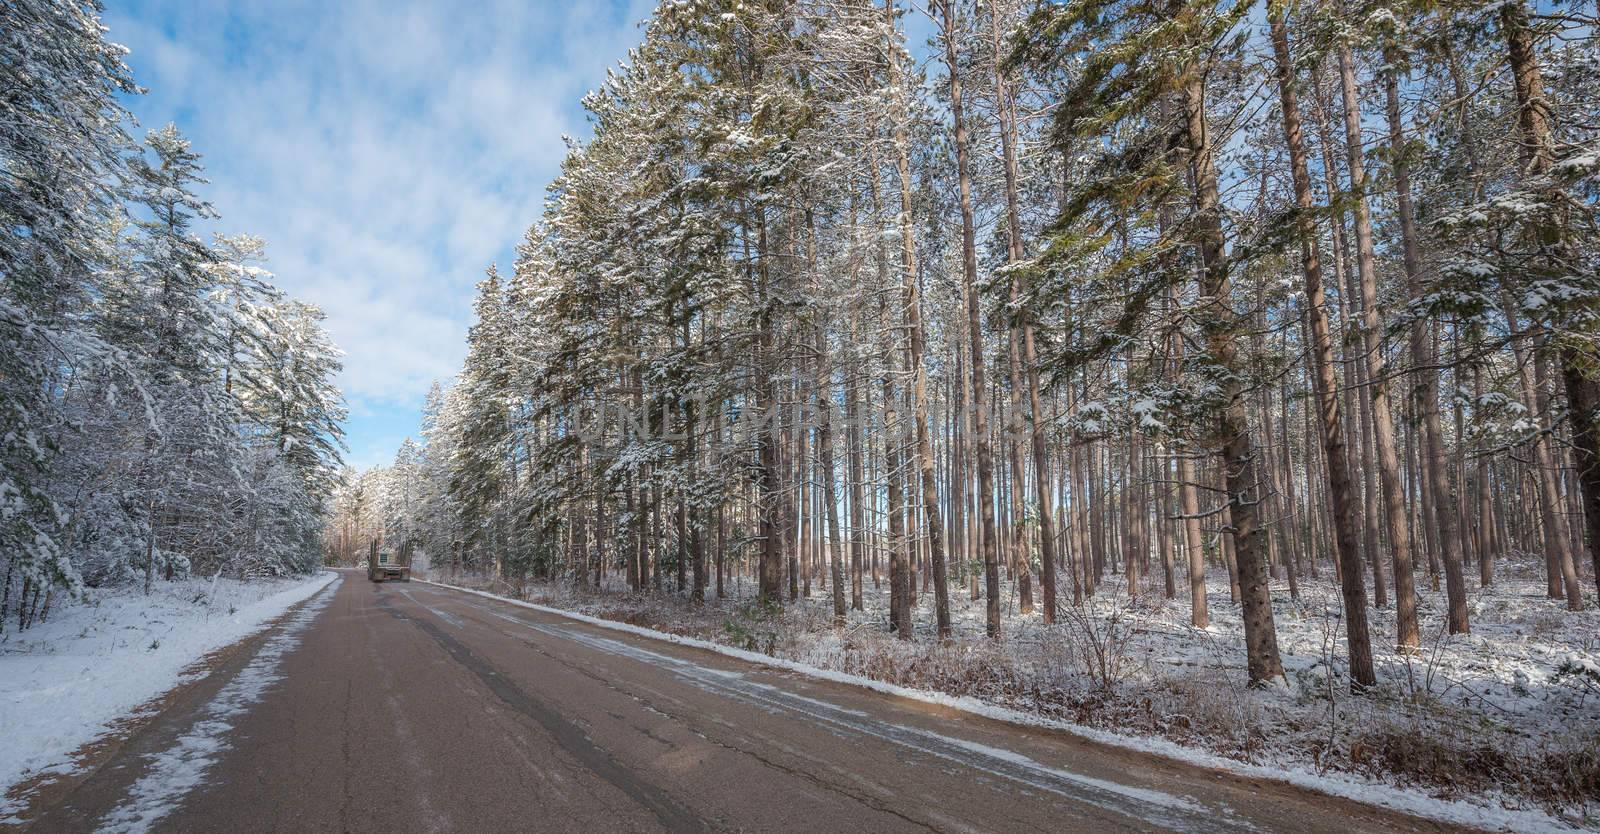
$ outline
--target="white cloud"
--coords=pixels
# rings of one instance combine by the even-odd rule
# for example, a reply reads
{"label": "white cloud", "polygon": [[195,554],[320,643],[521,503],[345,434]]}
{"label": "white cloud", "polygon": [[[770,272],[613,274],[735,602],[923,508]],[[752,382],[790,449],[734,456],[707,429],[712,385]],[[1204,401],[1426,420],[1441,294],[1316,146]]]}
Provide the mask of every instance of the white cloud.
{"label": "white cloud", "polygon": [[[132,48],[129,63],[150,94],[131,104],[147,127],[175,120],[204,155],[212,183],[204,192],[222,215],[218,229],[264,236],[281,287],[326,309],[330,332],[347,354],[342,384],[357,415],[403,408],[412,419],[430,381],[453,374],[463,355],[473,287],[490,261],[506,263],[527,225],[535,219],[564,149],[560,135],[587,133],[577,101],[642,36],[636,25],[654,4],[636,0],[623,7],[587,2],[346,2],[214,3],[197,0],[112,1],[106,16],[111,38]],[[368,451],[372,439],[352,437],[358,465],[386,460],[390,452]]]}

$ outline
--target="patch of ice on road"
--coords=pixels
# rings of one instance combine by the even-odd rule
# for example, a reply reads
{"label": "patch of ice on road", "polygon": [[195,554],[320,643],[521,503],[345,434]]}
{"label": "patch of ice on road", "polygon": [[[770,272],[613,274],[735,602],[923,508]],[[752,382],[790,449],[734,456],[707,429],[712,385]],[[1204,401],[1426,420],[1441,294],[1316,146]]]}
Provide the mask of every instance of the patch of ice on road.
{"label": "patch of ice on road", "polygon": [[417,604],[436,616],[451,626],[458,629],[462,627],[462,621],[456,616],[442,610],[430,606],[418,599],[408,590],[404,588],[399,588],[398,592],[409,600]]}
{"label": "patch of ice on road", "polygon": [[1049,774],[1066,781],[1075,782],[1101,790],[1121,794],[1143,802],[1187,810],[1198,811],[1203,809],[1195,802],[1158,791],[1120,784],[1046,765],[1017,752],[1002,748],[998,748],[964,739],[933,733],[927,733],[947,744],[979,754],[985,757],[1041,773]]}
{"label": "patch of ice on road", "polygon": [[781,692],[788,698],[837,711],[841,713],[855,717],[866,718],[870,717],[870,713],[863,711],[850,709],[828,702],[803,696],[782,690],[778,687],[751,681],[749,685],[765,690],[770,690],[776,692]]}
{"label": "patch of ice on road", "polygon": [[323,572],[308,578],[245,581],[196,578],[159,584],[149,597],[133,587],[94,592],[87,602],[60,604],[48,621],[23,632],[10,634],[0,645],[0,765],[0,823],[15,822],[14,815],[22,811],[28,797],[6,797],[14,785],[41,774],[65,774],[75,771],[74,751],[104,735],[165,692],[204,673],[190,668],[207,654],[257,632],[262,625],[328,585],[338,574]]}
{"label": "patch of ice on road", "polygon": [[141,834],[176,809],[188,793],[203,783],[207,771],[229,746],[225,736],[233,727],[232,719],[250,709],[281,677],[277,671],[283,657],[299,645],[301,634],[328,603],[341,580],[336,580],[297,612],[260,647],[250,662],[211,699],[201,711],[201,717],[170,747],[149,757],[148,770],[129,788],[127,800],[106,814],[96,831],[120,834]]}

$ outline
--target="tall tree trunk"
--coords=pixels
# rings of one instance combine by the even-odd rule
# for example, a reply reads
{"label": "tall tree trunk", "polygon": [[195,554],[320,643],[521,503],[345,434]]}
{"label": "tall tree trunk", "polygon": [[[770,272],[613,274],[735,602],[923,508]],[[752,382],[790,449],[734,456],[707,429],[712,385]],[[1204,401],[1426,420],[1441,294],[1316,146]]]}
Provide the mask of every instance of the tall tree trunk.
{"label": "tall tree trunk", "polygon": [[[1126,479],[1123,492],[1125,505],[1127,509],[1124,561],[1124,575],[1130,599],[1137,599],[1139,595],[1139,580],[1143,559],[1148,550],[1143,521],[1146,516],[1144,498],[1139,487],[1139,475],[1143,455],[1138,418],[1134,417],[1130,422],[1126,448],[1127,458],[1124,469]],[[1131,354],[1127,365],[1132,366]]]}
{"label": "tall tree trunk", "polygon": [[[765,604],[781,603],[784,535],[781,507],[783,485],[778,473],[781,432],[774,372],[773,326],[767,257],[760,257],[756,270],[759,280],[757,298],[758,377],[755,401],[757,415],[761,422],[758,432],[758,533],[761,543],[758,584],[758,600]],[[767,252],[764,208],[757,208],[758,255]]]}
{"label": "tall tree trunk", "polygon": [[1230,518],[1227,522],[1234,544],[1245,630],[1245,648],[1251,684],[1266,684],[1267,680],[1283,678],[1283,664],[1278,655],[1277,625],[1272,614],[1272,592],[1259,534],[1259,480],[1243,388],[1243,364],[1234,345],[1240,330],[1230,291],[1216,162],[1205,110],[1205,79],[1195,66],[1184,81],[1184,130],[1194,187],[1197,245],[1200,254],[1200,295],[1202,299],[1202,331],[1210,358],[1222,371],[1221,396],[1225,398],[1218,416],[1218,438],[1222,448],[1221,460]]}
{"label": "tall tree trunk", "polygon": [[963,284],[966,290],[967,323],[971,347],[970,360],[974,406],[974,442],[977,457],[979,515],[981,524],[986,600],[986,634],[997,640],[1001,635],[999,573],[994,501],[995,491],[992,440],[990,436],[980,302],[978,296],[975,233],[968,141],[964,118],[955,15],[952,0],[939,0],[941,29],[948,79],[962,219],[962,246]]}
{"label": "tall tree trunk", "polygon": [[[1402,237],[1403,264],[1413,296],[1421,294],[1421,263],[1413,210],[1407,157],[1399,104],[1397,72],[1391,67],[1384,72],[1386,107],[1393,172]],[[1409,555],[1395,550],[1395,584],[1400,631],[1398,643],[1405,651],[1415,649],[1418,645],[1413,569]],[[1437,424],[1437,369],[1427,366],[1433,363],[1419,361],[1424,400],[1422,407],[1433,412],[1433,422]],[[1410,324],[1410,337],[1414,357],[1426,357],[1426,336],[1424,323],[1419,318]],[[1457,596],[1463,607],[1461,618],[1465,624],[1464,587],[1451,599],[1452,619],[1454,623]],[[1459,573],[1460,553],[1454,555]],[[1437,470],[1436,466],[1434,486],[1438,488]]]}
{"label": "tall tree trunk", "polygon": [[1011,572],[1019,599],[1019,612],[1024,615],[1031,614],[1033,609],[1033,599],[1031,583],[1031,560],[1028,556],[1026,522],[1023,506],[1026,484],[1021,459],[1021,449],[1018,439],[1021,434],[1021,365],[1019,341],[1015,327],[1008,328],[1008,370],[1011,384],[1004,431],[1011,487],[1009,496]]}
{"label": "tall tree trunk", "polygon": [[1164,598],[1170,600],[1175,598],[1176,592],[1174,569],[1174,532],[1172,520],[1172,494],[1170,486],[1172,469],[1168,447],[1158,446],[1152,463],[1154,470],[1154,480],[1157,486],[1155,514],[1159,556],[1162,569]]}
{"label": "tall tree trunk", "polygon": [[[1591,341],[1574,337],[1557,338],[1556,354],[1568,400],[1568,422],[1571,433],[1577,479],[1582,492],[1583,513],[1589,533],[1588,542],[1596,583],[1600,588],[1600,357]],[[1542,77],[1525,3],[1515,0],[1500,6],[1500,24],[1507,41],[1508,53],[1519,111],[1519,131],[1522,135],[1527,173],[1536,177],[1547,173],[1555,162],[1553,131],[1554,111],[1543,90]],[[1539,232],[1545,271],[1556,275],[1570,268],[1564,215],[1545,219]],[[1591,328],[1595,313],[1590,302],[1572,314]],[[1568,606],[1574,610],[1581,608],[1581,595],[1568,585]]]}
{"label": "tall tree trunk", "polygon": [[828,527],[829,567],[835,623],[841,626],[845,623],[846,609],[841,563],[842,553],[834,461],[834,440],[832,428],[832,386],[828,360],[828,343],[822,327],[817,326],[814,334],[815,356],[815,387],[818,392],[817,439],[820,472],[819,487],[825,507],[825,517]]}
{"label": "tall tree trunk", "polygon": [[[1067,473],[1063,480],[1071,483],[1071,504],[1068,512],[1070,520],[1069,525],[1072,541],[1072,551],[1077,555],[1073,572],[1074,606],[1081,606],[1086,595],[1093,594],[1088,571],[1091,558],[1084,513],[1087,479],[1083,445],[1079,442],[1072,442],[1068,449]],[[1078,396],[1070,374],[1066,385],[1069,422],[1076,417]]]}
{"label": "tall tree trunk", "polygon": [[1213,145],[1206,119],[1204,75],[1192,67],[1184,82],[1185,136],[1194,188],[1197,245],[1202,268],[1200,279],[1202,329],[1210,358],[1222,370],[1221,394],[1224,400],[1218,416],[1217,430],[1222,447],[1222,461],[1241,591],[1249,681],[1259,685],[1284,675],[1277,645],[1269,579],[1258,532],[1259,480],[1256,473],[1256,456],[1250,436],[1242,382],[1243,365],[1234,345],[1240,331],[1239,316],[1233,309]]}
{"label": "tall tree trunk", "polygon": [[[1014,326],[1018,332],[1028,400],[1029,439],[1037,499],[1036,511],[1040,532],[1041,586],[1044,622],[1051,625],[1056,619],[1055,535],[1051,507],[1045,437],[1041,419],[1040,392],[1033,325],[1026,298],[1028,289],[1023,272],[1014,272],[1011,291],[1017,319]],[[1016,108],[1006,77],[997,64],[1001,51],[1000,10],[996,3],[992,9],[994,49],[997,60],[995,72],[1005,177],[1006,211],[1010,261],[1015,263],[1024,257],[1020,220],[1017,149],[1018,135]]]}
{"label": "tall tree trunk", "polygon": [[[1396,443],[1386,368],[1381,345],[1382,326],[1378,311],[1376,262],[1364,164],[1360,119],[1360,105],[1356,88],[1354,64],[1348,44],[1341,42],[1338,47],[1338,61],[1345,117],[1347,168],[1353,199],[1358,270],[1363,308],[1362,332],[1367,380],[1370,391],[1374,440],[1393,565],[1397,620],[1397,646],[1408,652],[1420,644],[1412,574],[1410,534]],[[1378,573],[1381,560],[1373,553],[1373,573]]]}
{"label": "tall tree trunk", "polygon": [[[1025,495],[1025,476],[1020,457],[1023,381],[1028,381],[1030,444],[1035,472],[1038,515],[1041,521],[1041,552],[1053,551],[1049,519],[1047,479],[1038,424],[1037,371],[1033,367],[1032,327],[1025,306],[1026,283],[1020,269],[1013,272],[1009,299],[1014,315],[1008,339],[1012,396],[1010,412],[1011,435],[1007,440],[1011,458],[1016,561],[1018,568],[1019,611],[1025,615],[1032,612],[1031,559],[1028,554],[1025,514],[1022,508]],[[1018,263],[1024,256],[1017,181],[1016,115],[1008,79],[999,62],[1002,51],[1001,19],[1003,12],[998,2],[990,2],[995,107],[1001,141],[1005,189],[1008,264]],[[1044,621],[1051,624],[1055,621],[1053,554],[1043,557]]]}
{"label": "tall tree trunk", "polygon": [[794,488],[796,515],[792,522],[798,540],[796,549],[790,553],[789,595],[792,602],[802,592],[809,599],[810,587],[809,560],[812,536],[809,499],[810,468],[808,464],[810,421],[807,411],[809,395],[805,381],[799,376],[805,373],[802,365],[796,369],[794,415]]}
{"label": "tall tree trunk", "polygon": [[889,84],[893,92],[896,115],[893,134],[896,153],[896,167],[900,185],[900,226],[904,316],[908,333],[911,416],[915,424],[914,434],[916,465],[919,474],[922,514],[934,587],[937,636],[941,639],[949,637],[951,626],[942,515],[939,509],[934,459],[927,409],[927,381],[924,358],[925,338],[918,287],[915,241],[912,224],[913,210],[908,142],[904,126],[908,118],[900,76],[897,39],[892,36],[896,26],[895,2],[888,0],[885,5],[886,23],[891,33],[888,49]]}
{"label": "tall tree trunk", "polygon": [[961,337],[953,332],[950,339],[955,360],[954,374],[950,384],[950,406],[953,438],[950,453],[950,504],[952,508],[952,540],[951,553],[959,579],[964,580],[968,573],[968,561],[972,552],[968,545],[969,525],[966,485],[969,481],[966,455],[969,417],[966,401],[967,392],[965,351]]}
{"label": "tall tree trunk", "polygon": [[[1351,465],[1358,467],[1365,500],[1356,510],[1362,536],[1359,549],[1364,559],[1378,559],[1378,536],[1374,506],[1378,503],[1372,477],[1370,446],[1370,400],[1367,388],[1357,383],[1361,362],[1353,360],[1350,354],[1355,342],[1355,297],[1360,294],[1340,289],[1339,294],[1342,323],[1340,329],[1345,383],[1342,388],[1342,411],[1347,448],[1353,444],[1358,448]],[[1321,155],[1324,185],[1330,205],[1335,204],[1339,192],[1337,160],[1327,114],[1328,106],[1322,84],[1323,72],[1320,64],[1313,72],[1313,104]],[[1351,269],[1344,213],[1342,209],[1332,212],[1331,223],[1333,271],[1336,286],[1354,287],[1356,283]],[[1383,585],[1374,586],[1374,600],[1380,607],[1386,604]],[[1323,508],[1320,501],[1316,506],[1319,513]]]}
{"label": "tall tree trunk", "polygon": [[890,626],[901,639],[908,640],[913,636],[907,597],[909,579],[906,558],[907,527],[902,512],[904,505],[901,484],[902,473],[898,435],[903,430],[896,407],[898,397],[893,380],[894,373],[891,357],[885,355],[880,383],[884,400],[883,465],[886,482],[890,594]]}
{"label": "tall tree trunk", "polygon": [[[1475,463],[1475,496],[1477,500],[1480,532],[1478,548],[1480,588],[1488,588],[1493,582],[1494,563],[1497,556],[1498,543],[1496,538],[1497,516],[1491,495],[1492,487],[1491,472],[1487,455],[1479,455]],[[1472,369],[1473,399],[1475,413],[1483,395],[1483,364],[1475,362]]]}
{"label": "tall tree trunk", "polygon": [[[1179,508],[1183,521],[1184,541],[1191,605],[1191,625],[1202,630],[1210,625],[1206,589],[1206,570],[1204,544],[1200,515],[1199,490],[1194,462],[1195,451],[1186,448],[1176,450]],[[1175,371],[1182,366],[1184,353],[1184,340],[1176,334],[1171,337],[1172,364]]]}
{"label": "tall tree trunk", "polygon": [[[706,582],[706,568],[703,509],[696,506],[690,506],[686,496],[680,493],[679,502],[680,510],[684,515],[692,573],[691,601],[698,605],[704,602]],[[700,468],[698,412],[696,399],[685,396],[682,410],[684,425],[684,455],[691,478],[698,475]],[[681,324],[684,349],[689,352],[693,347],[691,328],[692,312],[686,302]],[[702,321],[702,343],[704,334]]]}
{"label": "tall tree trunk", "polygon": [[1547,570],[1547,594],[1551,599],[1566,596],[1569,606],[1576,605],[1581,609],[1581,589],[1564,524],[1560,520],[1562,501],[1556,479],[1559,467],[1552,454],[1549,421],[1550,402],[1539,379],[1542,364],[1536,356],[1538,345],[1532,351],[1522,348],[1519,319],[1514,305],[1508,300],[1504,303],[1504,313],[1511,338],[1514,356],[1519,368],[1519,379],[1526,404],[1534,416],[1538,430],[1533,437],[1534,457],[1534,479],[1537,485],[1543,548],[1545,553]]}
{"label": "tall tree trunk", "polygon": [[1356,545],[1358,535],[1354,515],[1354,495],[1342,432],[1331,338],[1317,233],[1313,216],[1315,208],[1301,128],[1293,65],[1285,20],[1284,0],[1273,0],[1268,10],[1286,142],[1289,151],[1301,246],[1302,266],[1307,302],[1308,339],[1313,367],[1314,394],[1318,406],[1320,434],[1326,462],[1325,473],[1332,506],[1336,543],[1343,569],[1341,575],[1352,690],[1361,690],[1376,684],[1366,613],[1366,597]]}
{"label": "tall tree trunk", "polygon": [[1191,603],[1191,623],[1193,627],[1203,629],[1210,625],[1206,592],[1204,543],[1199,514],[1198,488],[1195,480],[1196,476],[1191,453],[1185,449],[1178,453],[1178,470],[1180,509],[1183,516]]}
{"label": "tall tree trunk", "polygon": [[[850,512],[850,545],[851,607],[858,611],[864,608],[862,586],[865,543],[863,436],[859,398],[860,376],[855,369],[855,363],[849,363],[845,386],[845,412],[848,425],[848,461]],[[856,314],[852,309],[850,316],[851,345],[857,344],[858,324]]]}
{"label": "tall tree trunk", "polygon": [[[883,450],[882,457],[889,531],[888,539],[890,592],[889,609],[890,627],[902,639],[912,639],[910,608],[909,526],[903,511],[908,507],[902,488],[901,442],[904,438],[905,427],[898,412],[895,361],[897,328],[892,325],[884,295],[879,294],[878,316],[888,334],[880,350],[880,383],[883,399]],[[876,235],[875,260],[878,285],[886,291],[890,286],[888,257],[881,235]],[[869,181],[875,218],[883,215],[883,205],[875,156]],[[876,560],[874,560],[875,588],[877,581]]]}

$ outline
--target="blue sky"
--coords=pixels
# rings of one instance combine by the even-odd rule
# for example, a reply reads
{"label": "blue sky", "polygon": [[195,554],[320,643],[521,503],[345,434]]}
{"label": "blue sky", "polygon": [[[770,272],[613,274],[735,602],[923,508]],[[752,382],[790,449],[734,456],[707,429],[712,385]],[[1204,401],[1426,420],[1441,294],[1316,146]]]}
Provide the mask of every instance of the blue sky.
{"label": "blue sky", "polygon": [[213,2],[202,0],[107,0],[108,37],[132,50],[127,60],[147,94],[127,101],[142,130],[174,121],[202,153],[211,184],[202,191],[222,216],[214,230],[263,236],[278,286],[325,309],[331,334],[346,353],[341,385],[349,401],[349,462],[361,468],[390,461],[401,439],[416,432],[422,399],[431,381],[449,376],[461,362],[474,285],[492,260],[508,268],[514,245],[535,218],[564,150],[563,135],[589,135],[579,101],[642,36],[637,24],[654,8],[649,0],[534,2],[527,0],[479,0],[469,3],[380,0]]}

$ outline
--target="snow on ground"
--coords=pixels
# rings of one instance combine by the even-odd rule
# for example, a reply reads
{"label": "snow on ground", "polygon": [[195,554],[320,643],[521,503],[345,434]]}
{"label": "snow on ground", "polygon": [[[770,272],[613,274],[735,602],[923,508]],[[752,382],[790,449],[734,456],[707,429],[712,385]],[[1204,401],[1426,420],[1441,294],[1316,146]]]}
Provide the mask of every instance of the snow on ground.
{"label": "snow on ground", "polygon": [[[13,785],[39,774],[72,772],[74,751],[105,734],[168,690],[205,673],[192,667],[206,654],[244,638],[337,578],[337,574],[324,570],[308,578],[251,581],[192,579],[160,583],[148,598],[135,587],[92,591],[86,601],[58,605],[47,622],[21,632],[10,630],[0,640],[0,740],[0,796]],[[0,797],[0,819],[17,810]]]}
{"label": "snow on ground", "polygon": [[203,708],[193,726],[171,746],[151,757],[151,766],[129,789],[126,798],[100,822],[99,831],[123,834],[144,834],[177,808],[185,795],[204,783],[207,772],[230,746],[227,735],[233,728],[233,719],[247,711],[280,679],[279,669],[283,657],[299,645],[301,635],[330,600],[337,587],[337,583],[326,592],[319,594],[293,614],[267,638],[243,669],[223,686]]}
{"label": "snow on ground", "polygon": [[[918,594],[917,639],[907,644],[885,633],[886,591],[865,583],[865,612],[850,612],[845,629],[832,628],[831,596],[814,586],[813,595],[774,613],[752,605],[750,584],[729,582],[730,597],[695,611],[671,595],[631,595],[613,586],[603,595],[562,583],[524,587],[521,597],[560,609],[655,629],[818,669],[988,705],[1099,737],[1211,765],[1237,763],[1253,772],[1427,813],[1430,797],[1476,803],[1487,823],[1525,830],[1529,813],[1557,824],[1600,827],[1600,627],[1600,614],[1590,597],[1587,611],[1572,613],[1545,597],[1542,578],[1503,566],[1495,586],[1470,590],[1471,635],[1447,635],[1443,594],[1419,576],[1422,652],[1409,658],[1393,652],[1394,608],[1369,609],[1379,680],[1378,691],[1358,699],[1348,694],[1341,598],[1329,577],[1302,581],[1299,601],[1279,582],[1274,593],[1278,640],[1288,681],[1264,692],[1245,689],[1241,615],[1220,572],[1208,577],[1211,626],[1201,631],[1189,626],[1188,588],[1179,585],[1176,600],[1164,600],[1158,584],[1130,601],[1120,577],[1108,575],[1097,596],[1078,609],[1064,588],[1059,623],[1046,627],[1038,613],[1019,615],[1014,587],[1005,585],[1005,641],[997,646],[984,638],[984,605],[956,586],[951,595],[955,639],[943,645],[932,639],[931,594]],[[518,597],[505,582],[457,581]]]}

